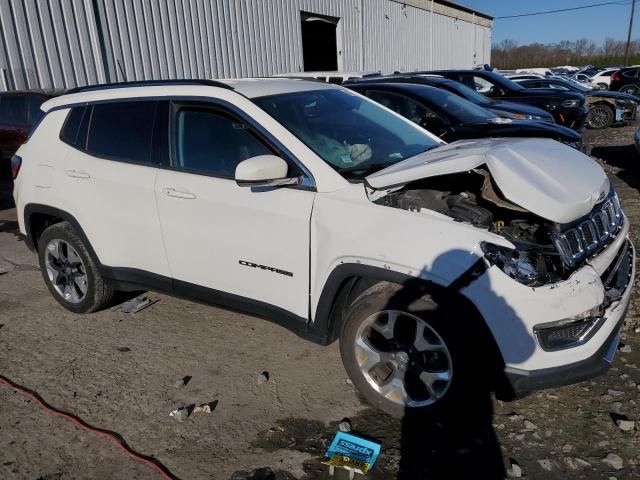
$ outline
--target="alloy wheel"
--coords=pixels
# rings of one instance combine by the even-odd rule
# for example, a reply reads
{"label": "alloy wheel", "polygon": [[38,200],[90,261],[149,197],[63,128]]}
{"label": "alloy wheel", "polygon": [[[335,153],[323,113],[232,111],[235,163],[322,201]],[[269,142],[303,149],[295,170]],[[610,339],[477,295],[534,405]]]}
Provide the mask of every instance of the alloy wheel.
{"label": "alloy wheel", "polygon": [[57,293],[68,302],[75,304],[82,302],[87,293],[88,279],[85,266],[76,250],[66,241],[59,239],[53,239],[46,245],[45,260],[45,264],[49,280]]}
{"label": "alloy wheel", "polygon": [[630,85],[623,87],[620,91],[627,94],[634,95],[638,95],[639,92],[640,94],[640,88],[634,85]]}
{"label": "alloy wheel", "polygon": [[612,120],[611,115],[611,111],[607,108],[595,106],[596,107],[591,108],[588,115],[588,124],[593,128],[605,128],[610,124]]}
{"label": "alloy wheel", "polygon": [[434,404],[446,394],[451,384],[453,373],[451,355],[442,337],[424,320],[408,312],[393,310],[385,310],[371,315],[359,326],[355,340],[355,357],[361,372],[369,384],[376,392],[394,403],[408,407],[424,407]]}

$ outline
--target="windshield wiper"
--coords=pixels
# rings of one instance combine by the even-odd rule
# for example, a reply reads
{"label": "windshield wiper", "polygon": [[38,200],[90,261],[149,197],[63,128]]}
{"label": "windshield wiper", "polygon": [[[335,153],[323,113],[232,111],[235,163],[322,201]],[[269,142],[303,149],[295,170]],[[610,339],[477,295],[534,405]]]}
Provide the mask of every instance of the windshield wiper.
{"label": "windshield wiper", "polygon": [[368,172],[374,170],[379,170],[388,167],[394,163],[375,163],[373,164],[365,165],[349,167],[342,168],[337,170],[337,172],[343,174],[343,173],[364,172]]}

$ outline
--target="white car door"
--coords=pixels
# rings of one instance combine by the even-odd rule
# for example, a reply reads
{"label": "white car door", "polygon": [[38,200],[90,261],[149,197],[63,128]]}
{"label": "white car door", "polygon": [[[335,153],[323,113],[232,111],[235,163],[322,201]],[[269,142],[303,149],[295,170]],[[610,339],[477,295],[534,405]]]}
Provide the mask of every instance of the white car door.
{"label": "white car door", "polygon": [[[159,170],[156,182],[156,195],[165,248],[176,291],[224,305],[257,313],[290,314],[304,319],[308,317],[309,281],[310,219],[315,193],[312,189],[299,187],[263,188],[239,187],[234,180],[235,167],[242,160],[262,154],[283,154],[262,134],[257,132],[239,112],[232,112],[220,105],[204,102],[176,103],[172,105],[170,135],[171,151],[171,168]],[[290,160],[289,177],[303,174]]]}

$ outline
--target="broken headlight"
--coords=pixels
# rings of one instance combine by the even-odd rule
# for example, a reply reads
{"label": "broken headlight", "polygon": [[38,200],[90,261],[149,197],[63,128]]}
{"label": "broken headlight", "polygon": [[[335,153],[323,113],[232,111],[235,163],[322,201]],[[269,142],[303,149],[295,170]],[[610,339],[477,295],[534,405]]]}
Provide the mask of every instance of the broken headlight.
{"label": "broken headlight", "polygon": [[495,265],[510,277],[522,284],[532,287],[542,286],[558,279],[559,257],[557,252],[553,249],[535,248],[522,248],[514,249],[486,242],[482,242],[481,247],[487,260],[491,265]]}

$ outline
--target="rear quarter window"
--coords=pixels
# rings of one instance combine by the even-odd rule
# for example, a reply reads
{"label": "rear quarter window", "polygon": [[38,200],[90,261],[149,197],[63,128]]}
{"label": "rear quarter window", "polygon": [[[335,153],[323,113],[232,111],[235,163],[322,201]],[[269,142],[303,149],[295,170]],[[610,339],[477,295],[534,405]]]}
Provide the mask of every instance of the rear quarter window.
{"label": "rear quarter window", "polygon": [[80,127],[87,108],[86,106],[80,106],[71,108],[64,123],[60,136],[61,140],[70,145],[84,150],[86,146],[86,131],[83,139],[80,138]]}

